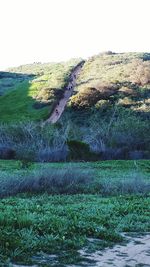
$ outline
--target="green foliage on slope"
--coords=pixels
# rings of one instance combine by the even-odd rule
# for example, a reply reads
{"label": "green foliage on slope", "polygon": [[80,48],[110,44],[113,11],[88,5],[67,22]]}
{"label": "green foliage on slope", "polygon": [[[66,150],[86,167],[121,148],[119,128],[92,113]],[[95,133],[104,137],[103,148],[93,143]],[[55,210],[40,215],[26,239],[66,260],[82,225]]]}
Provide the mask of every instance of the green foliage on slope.
{"label": "green foliage on slope", "polygon": [[5,73],[5,78],[0,79],[0,83],[1,87],[5,82],[5,89],[10,75],[12,78],[11,85],[8,90],[3,90],[2,94],[0,97],[0,122],[7,122],[16,121],[41,120],[47,118],[51,112],[54,106],[59,100],[63,95],[65,86],[69,78],[71,71],[80,61],[80,59],[70,60],[71,61],[61,63],[41,64],[37,64],[27,65],[16,68],[11,69]]}
{"label": "green foliage on slope", "polygon": [[78,77],[76,91],[75,95],[71,98],[70,102],[70,106],[78,108],[93,107],[95,106],[100,108],[105,106],[107,107],[113,103],[125,107],[129,107],[135,111],[139,111],[150,112],[150,65],[149,54],[143,53],[124,53],[120,54],[110,53],[105,53],[95,56],[91,57],[84,65],[82,71]]}

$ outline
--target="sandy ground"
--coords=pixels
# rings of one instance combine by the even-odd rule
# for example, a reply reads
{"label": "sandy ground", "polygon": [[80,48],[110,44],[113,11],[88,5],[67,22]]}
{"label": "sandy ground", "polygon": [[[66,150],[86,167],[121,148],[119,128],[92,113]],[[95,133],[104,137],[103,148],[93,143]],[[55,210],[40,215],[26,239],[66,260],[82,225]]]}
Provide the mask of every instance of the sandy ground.
{"label": "sandy ground", "polygon": [[59,103],[55,108],[53,112],[50,117],[46,120],[46,124],[47,122],[49,123],[53,123],[57,122],[57,121],[60,117],[62,114],[69,99],[73,93],[73,90],[76,84],[76,79],[79,74],[82,67],[83,66],[78,66],[72,73],[70,77],[70,81],[67,86],[65,91],[64,96],[59,102]]}
{"label": "sandy ground", "polygon": [[[85,251],[87,250],[81,250],[79,251],[80,253],[84,258],[87,262],[85,261],[80,264],[66,265],[66,267],[79,267],[84,266],[91,267],[89,266],[98,267],[150,267],[150,233],[145,234],[147,235],[143,235],[134,237],[130,237],[126,235],[125,234],[127,241],[128,239],[128,243],[121,245],[117,245],[112,248],[107,248],[103,250],[94,252],[95,253],[89,254]],[[10,266],[15,267],[24,267],[26,266],[13,264]],[[33,265],[31,266],[27,266],[30,267],[37,267],[42,265]],[[63,265],[55,264],[51,266],[56,266],[58,267]],[[92,263],[89,262],[91,261]]]}
{"label": "sandy ground", "polygon": [[[117,245],[112,248],[108,248],[102,251],[98,251],[94,253],[89,255],[83,250],[80,251],[80,254],[86,258],[95,261],[94,265],[92,264],[93,265],[88,264],[87,266],[103,267],[144,267],[150,267],[150,234],[148,234],[143,236],[137,237],[132,237],[126,236],[126,238],[130,241],[125,245]],[[78,266],[76,265],[72,265],[72,266]]]}

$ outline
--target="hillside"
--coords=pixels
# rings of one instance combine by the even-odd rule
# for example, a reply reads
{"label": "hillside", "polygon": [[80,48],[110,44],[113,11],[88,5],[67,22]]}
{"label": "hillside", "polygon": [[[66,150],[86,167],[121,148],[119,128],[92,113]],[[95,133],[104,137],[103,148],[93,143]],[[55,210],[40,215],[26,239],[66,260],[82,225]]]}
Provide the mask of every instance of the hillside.
{"label": "hillside", "polygon": [[[150,54],[146,53],[128,53],[116,54],[111,52],[107,52],[90,58],[86,61],[78,78],[77,79],[77,84],[74,90],[74,96],[72,96],[68,107],[79,109],[92,108],[102,109],[115,103],[118,107],[126,107],[136,112],[144,113],[148,115],[150,111]],[[8,69],[8,71],[0,73],[0,96],[1,103],[0,110],[1,116],[0,120],[4,122],[9,120],[12,121],[24,119],[38,120],[38,119],[42,120],[51,112],[57,102],[62,98],[65,86],[72,69],[74,67],[82,60],[76,59],[68,62],[47,64],[35,63],[34,64],[21,66],[17,68]],[[14,114],[19,112],[19,116]]]}
{"label": "hillside", "polygon": [[0,90],[1,94],[0,99],[1,104],[0,107],[0,121],[3,122],[30,121],[41,120],[47,118],[50,113],[55,105],[63,95],[65,87],[72,69],[82,60],[76,59],[68,62],[60,63],[51,63],[47,64],[35,63],[34,64],[21,66],[17,68],[8,69],[8,72],[0,72]]}
{"label": "hillside", "polygon": [[113,262],[125,266],[133,263],[137,266],[146,266],[148,259],[150,223],[149,219],[150,189],[150,121],[150,53],[138,53],[118,54],[107,52],[90,58],[85,61],[77,59],[66,62],[45,64],[36,63],[15,68],[0,73],[0,217],[0,266],[104,266]]}
{"label": "hillside", "polygon": [[81,108],[84,107],[94,107],[100,108],[106,105],[112,104],[115,102],[118,106],[128,107],[135,111],[148,112],[150,111],[150,54],[142,53],[133,53],[117,54],[109,52],[97,56],[91,57],[84,65],[81,73],[77,81],[77,86],[75,91],[75,95],[71,98],[70,105],[73,107]]}
{"label": "hillside", "polygon": [[[14,149],[18,151],[20,144],[20,130],[21,132],[21,141],[26,143],[20,147],[25,147],[25,154],[31,154],[35,161],[43,156],[43,161],[55,161],[70,159],[94,160],[99,159],[133,159],[144,158],[146,159],[150,157],[150,139],[149,135],[150,127],[150,54],[146,53],[128,53],[116,54],[111,52],[107,52],[91,57],[85,62],[73,81],[70,93],[66,92],[70,86],[70,80],[73,74],[73,71],[78,64],[82,62],[81,58],[62,63],[54,64],[42,64],[38,63],[23,66],[9,70],[5,73],[1,73],[0,80],[1,95],[0,98],[1,103],[0,108],[0,122],[10,124],[12,133],[18,131],[19,134],[14,137],[10,135],[7,124],[1,128],[1,143],[6,144],[10,144]],[[38,123],[34,125],[34,121],[40,122],[51,121],[51,114],[56,124],[52,125],[46,124],[44,129],[39,127]],[[32,144],[27,150],[28,144],[32,139]],[[67,95],[66,100],[62,99]],[[12,125],[19,122],[19,125]],[[30,135],[31,140],[27,140]],[[70,153],[68,156],[68,146]],[[70,98],[67,104],[66,103],[69,97]],[[21,122],[26,124],[20,125]]]}
{"label": "hillside", "polygon": [[[107,52],[93,57],[86,61],[76,81],[77,85],[64,113],[60,121],[63,125],[67,119],[70,123],[70,125],[75,126],[71,133],[72,139],[81,139],[88,144],[93,151],[100,152],[103,159],[113,159],[130,157],[135,158],[142,157],[144,149],[144,157],[150,157],[150,140],[149,136],[150,126],[149,119],[150,121],[150,54],[146,53],[128,53],[116,54],[111,52]],[[132,155],[128,156],[128,150],[130,150]]]}

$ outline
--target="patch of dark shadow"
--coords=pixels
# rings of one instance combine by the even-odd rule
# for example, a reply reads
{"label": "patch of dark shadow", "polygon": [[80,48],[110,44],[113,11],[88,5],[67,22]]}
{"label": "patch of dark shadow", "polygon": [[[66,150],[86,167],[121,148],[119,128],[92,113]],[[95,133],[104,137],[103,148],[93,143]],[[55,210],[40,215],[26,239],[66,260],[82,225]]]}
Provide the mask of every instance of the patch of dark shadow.
{"label": "patch of dark shadow", "polygon": [[140,58],[144,61],[149,61],[150,59],[150,53],[144,53]]}
{"label": "patch of dark shadow", "polygon": [[[40,264],[43,266],[60,266],[64,267],[69,264],[81,264],[76,266],[90,266],[88,265],[94,263],[97,261],[91,260],[83,256],[81,256],[79,252],[75,250],[71,250],[69,251],[62,251],[56,254],[53,254],[49,255],[45,253],[40,253],[33,257],[32,258],[33,263],[36,264]],[[87,265],[85,265],[86,263]]]}
{"label": "patch of dark shadow", "polygon": [[45,107],[53,103],[53,106],[57,105],[57,101],[58,101],[63,97],[64,93],[64,89],[62,88],[43,87],[38,93],[36,97],[35,102],[33,105],[33,108],[38,109],[44,108]]}
{"label": "patch of dark shadow", "polygon": [[139,88],[139,86],[138,85],[128,81],[123,81],[125,82],[118,82],[117,81],[116,86],[118,86],[118,88],[125,87],[129,87],[131,89],[135,89],[135,90]]}
{"label": "patch of dark shadow", "polygon": [[16,86],[23,82],[27,81],[27,82],[34,79],[35,77],[36,76],[32,74],[16,73],[14,72],[0,71],[0,96],[4,95],[6,92],[16,88]]}
{"label": "patch of dark shadow", "polygon": [[24,80],[25,79],[31,79],[35,77],[35,75],[33,74],[27,74],[19,73],[9,72],[1,71],[0,74],[0,79],[5,78],[14,78],[12,79],[17,78],[18,79],[19,78]]}
{"label": "patch of dark shadow", "polygon": [[[150,267],[150,265],[149,264],[145,264],[139,263],[140,264],[136,264],[135,267]],[[131,267],[130,265],[129,267]],[[126,267],[126,266],[125,265],[125,267]]]}
{"label": "patch of dark shadow", "polygon": [[108,62],[107,64],[107,61],[105,65],[111,66],[116,65],[122,64],[123,62],[121,59],[120,61]]}
{"label": "patch of dark shadow", "polygon": [[15,150],[10,147],[4,146],[0,144],[0,159],[3,159],[7,160],[11,159],[15,159],[16,152],[15,151]]}
{"label": "patch of dark shadow", "polygon": [[49,104],[49,102],[45,103],[47,102],[43,103],[45,102],[39,102],[41,101],[37,102],[36,102],[33,104],[33,108],[37,109],[41,109],[47,107]]}
{"label": "patch of dark shadow", "polygon": [[93,81],[98,80],[99,81],[98,77],[97,79],[89,78],[91,79],[88,79],[82,82],[77,83],[76,86],[79,86],[84,84],[88,84],[89,82],[95,80]]}

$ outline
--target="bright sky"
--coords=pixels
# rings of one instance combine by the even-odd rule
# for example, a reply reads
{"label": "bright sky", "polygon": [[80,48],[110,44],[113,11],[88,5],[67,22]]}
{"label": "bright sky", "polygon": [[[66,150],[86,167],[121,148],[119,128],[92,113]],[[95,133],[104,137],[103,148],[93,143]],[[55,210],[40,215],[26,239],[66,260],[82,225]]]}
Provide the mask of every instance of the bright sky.
{"label": "bright sky", "polygon": [[110,50],[115,52],[136,51],[150,52],[150,0],[0,0],[0,69],[39,61],[46,62],[68,60],[69,58],[80,57],[84,58],[105,51]]}

